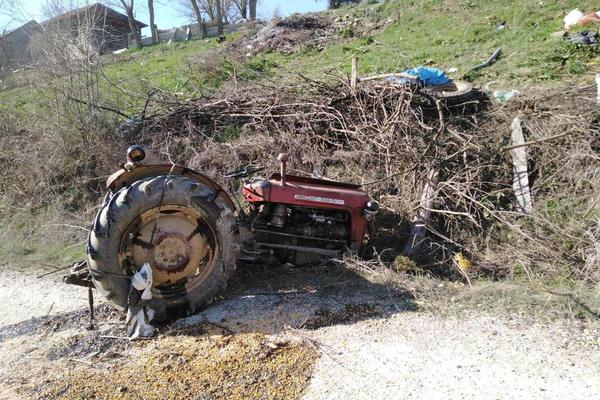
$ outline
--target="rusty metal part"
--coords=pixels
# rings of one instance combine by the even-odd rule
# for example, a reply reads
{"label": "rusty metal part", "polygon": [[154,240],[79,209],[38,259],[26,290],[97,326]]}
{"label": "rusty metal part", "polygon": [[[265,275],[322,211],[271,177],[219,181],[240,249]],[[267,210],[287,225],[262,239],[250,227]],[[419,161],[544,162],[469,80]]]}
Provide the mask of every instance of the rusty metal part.
{"label": "rusty metal part", "polygon": [[191,250],[190,244],[182,234],[177,232],[166,232],[160,231],[154,241],[152,249],[150,250],[152,259],[151,266],[164,271],[178,272],[182,271],[189,262]]}
{"label": "rusty metal part", "polygon": [[94,322],[94,303],[93,292],[92,287],[88,287],[88,302],[90,314],[89,313],[90,317],[89,325],[87,326],[87,330],[93,330],[95,329]]}
{"label": "rusty metal part", "polygon": [[343,251],[331,249],[327,249],[312,247],[300,246],[280,244],[268,243],[258,243],[258,247],[265,247],[269,248],[280,249],[293,250],[293,251],[309,253],[322,255],[326,256],[333,257],[341,256],[342,252]]}
{"label": "rusty metal part", "polygon": [[209,226],[205,224],[202,217],[194,208],[178,205],[163,205],[146,211],[131,225],[124,236],[125,243],[121,247],[119,259],[137,268],[148,262],[153,270],[153,287],[177,283],[197,275],[203,275],[209,272],[207,268],[213,259],[214,249],[214,239]]}
{"label": "rusty metal part", "polygon": [[281,185],[284,186],[286,185],[286,181],[287,163],[288,162],[290,157],[288,153],[280,153],[277,158],[280,163],[281,163],[280,168],[281,181]]}
{"label": "rusty metal part", "polygon": [[91,280],[87,266],[87,261],[83,260],[83,261],[73,263],[69,272],[69,274],[63,277],[63,282],[67,284],[85,287],[94,288],[94,286]]}
{"label": "rusty metal part", "polygon": [[235,205],[228,193],[218,184],[213,180],[207,176],[201,173],[186,167],[167,163],[159,164],[144,165],[136,163],[127,163],[124,167],[110,176],[107,181],[107,186],[113,193],[137,180],[153,176],[168,175],[189,177],[211,188],[216,195],[224,201],[228,208],[232,210],[236,209]]}

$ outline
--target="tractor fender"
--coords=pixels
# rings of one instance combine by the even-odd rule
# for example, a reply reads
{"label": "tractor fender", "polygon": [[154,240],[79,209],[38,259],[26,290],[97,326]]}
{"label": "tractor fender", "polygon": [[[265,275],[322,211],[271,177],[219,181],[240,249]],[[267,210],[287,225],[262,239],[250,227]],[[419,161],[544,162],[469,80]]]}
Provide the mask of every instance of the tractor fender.
{"label": "tractor fender", "polygon": [[188,177],[210,187],[227,205],[232,210],[236,210],[235,205],[228,193],[217,183],[212,179],[206,175],[187,167],[165,163],[160,164],[137,164],[132,168],[127,169],[123,168],[111,175],[107,181],[107,188],[114,193],[138,180],[145,178],[154,176],[169,175]]}

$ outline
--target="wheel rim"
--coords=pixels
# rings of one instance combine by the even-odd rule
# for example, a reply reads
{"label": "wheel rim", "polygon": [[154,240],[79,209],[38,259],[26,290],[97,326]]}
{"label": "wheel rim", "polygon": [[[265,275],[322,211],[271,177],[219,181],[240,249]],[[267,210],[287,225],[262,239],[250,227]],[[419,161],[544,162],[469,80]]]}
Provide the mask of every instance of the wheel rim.
{"label": "wheel rim", "polygon": [[214,268],[219,250],[219,242],[218,237],[211,225],[196,209],[179,205],[163,205],[143,212],[132,222],[124,233],[120,248],[119,259],[123,268],[133,273],[138,270],[145,263],[150,264],[153,274],[153,287],[169,292],[174,296],[181,295],[183,291],[202,282],[211,272]]}

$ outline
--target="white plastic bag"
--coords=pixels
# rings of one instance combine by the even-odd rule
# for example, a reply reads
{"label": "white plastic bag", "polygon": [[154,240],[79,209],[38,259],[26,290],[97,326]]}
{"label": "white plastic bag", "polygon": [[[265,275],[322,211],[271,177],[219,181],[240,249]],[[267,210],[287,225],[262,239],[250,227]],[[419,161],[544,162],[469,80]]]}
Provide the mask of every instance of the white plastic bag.
{"label": "white plastic bag", "polygon": [[584,16],[583,12],[576,8],[568,13],[564,18],[565,28],[567,30],[577,25],[579,22]]}
{"label": "white plastic bag", "polygon": [[131,279],[131,284],[134,289],[142,292],[140,297],[130,295],[127,313],[126,324],[128,336],[131,341],[140,337],[150,337],[154,335],[156,331],[155,327],[150,324],[154,317],[155,311],[144,305],[146,301],[152,299],[152,270],[149,264],[145,263],[138,272],[133,275]]}
{"label": "white plastic bag", "polygon": [[148,263],[144,263],[141,269],[133,275],[132,280],[132,286],[137,290],[143,291],[141,298],[143,300],[150,300],[152,297],[151,289],[152,287],[152,269]]}
{"label": "white plastic bag", "polygon": [[156,328],[147,321],[151,320],[154,316],[154,311],[150,309],[146,311],[144,308],[138,309],[137,313],[133,314],[132,309],[133,308],[129,308],[127,314],[127,331],[129,340],[133,340],[137,339],[141,337],[150,337],[154,336],[156,332]]}

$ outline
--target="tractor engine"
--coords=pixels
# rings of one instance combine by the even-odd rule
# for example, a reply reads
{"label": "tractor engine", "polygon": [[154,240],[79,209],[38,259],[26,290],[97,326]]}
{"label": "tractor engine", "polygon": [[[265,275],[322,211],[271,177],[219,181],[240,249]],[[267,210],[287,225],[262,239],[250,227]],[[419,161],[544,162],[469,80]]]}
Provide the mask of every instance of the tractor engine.
{"label": "tractor engine", "polygon": [[[293,255],[299,252],[327,256],[340,256],[345,249],[350,246],[351,218],[348,212],[341,210],[333,210],[313,208],[282,204],[267,204],[258,206],[250,228],[253,233],[259,247],[274,250],[271,252],[279,262],[289,262],[298,263],[298,258]],[[307,255],[305,253],[302,261],[306,262]]]}
{"label": "tractor engine", "polygon": [[251,212],[245,225],[252,232],[252,240],[243,246],[243,258],[265,261],[272,258],[279,262],[290,262],[296,264],[310,263],[324,257],[331,258],[340,257],[346,249],[357,249],[363,242],[368,226],[368,221],[378,210],[378,204],[356,185],[302,176],[287,175],[285,164],[287,160],[286,155],[279,155],[282,165],[280,173],[273,174],[269,179],[259,178],[245,183],[243,190],[244,199],[250,204]]}

